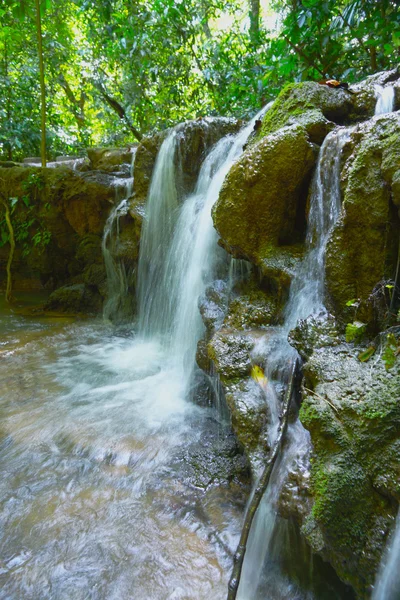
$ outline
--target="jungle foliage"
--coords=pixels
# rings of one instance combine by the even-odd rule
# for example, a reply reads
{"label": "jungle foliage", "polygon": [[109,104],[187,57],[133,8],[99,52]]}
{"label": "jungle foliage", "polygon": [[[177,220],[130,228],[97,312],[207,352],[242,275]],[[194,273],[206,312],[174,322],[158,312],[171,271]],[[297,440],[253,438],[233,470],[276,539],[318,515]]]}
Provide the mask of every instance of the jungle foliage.
{"label": "jungle foliage", "polygon": [[[308,79],[315,80],[331,77],[354,81],[380,69],[386,69],[398,63],[400,56],[400,9],[398,0],[265,0],[233,0],[226,2],[219,0],[39,0],[45,72],[48,159],[60,153],[77,152],[92,144],[117,144],[135,141],[154,128],[162,128],[183,120],[209,114],[246,117],[275,96],[284,83]],[[1,0],[0,10],[0,159],[17,160],[24,156],[39,154],[41,125],[40,104],[40,76],[35,3],[30,0]]]}

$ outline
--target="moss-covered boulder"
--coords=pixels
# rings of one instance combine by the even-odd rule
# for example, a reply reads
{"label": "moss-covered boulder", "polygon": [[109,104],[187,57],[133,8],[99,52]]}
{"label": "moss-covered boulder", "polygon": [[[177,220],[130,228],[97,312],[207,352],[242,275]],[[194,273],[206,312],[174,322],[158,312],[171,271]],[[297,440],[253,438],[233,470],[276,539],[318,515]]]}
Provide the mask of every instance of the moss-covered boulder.
{"label": "moss-covered boulder", "polygon": [[[92,265],[102,265],[101,241],[104,225],[115,197],[115,178],[108,175],[98,177],[85,173],[79,174],[66,167],[61,167],[57,169],[28,167],[14,167],[1,170],[2,195],[13,199],[12,221],[16,239],[16,250],[12,267],[15,291],[45,288],[51,290],[67,283],[86,283],[100,286],[104,275],[99,268]],[[9,248],[6,242],[0,249],[0,265],[4,266],[8,257]],[[5,285],[5,269],[1,268],[0,285]],[[0,215],[5,210],[0,206]]]}
{"label": "moss-covered boulder", "polygon": [[309,139],[306,131],[301,125],[292,125],[280,129],[273,134],[265,136],[250,146],[232,168],[226,178],[219,197],[213,209],[213,218],[215,226],[221,237],[223,246],[235,256],[245,258],[258,265],[262,266],[264,258],[268,257],[277,247],[290,245],[299,240],[304,232],[305,212],[305,204],[308,186],[316,159],[316,149]]}
{"label": "moss-covered boulder", "polygon": [[[312,547],[333,565],[342,580],[352,585],[360,598],[368,598],[400,500],[400,362],[387,371],[382,360],[376,359],[373,364],[361,362],[357,357],[361,350],[342,343],[335,346],[325,346],[327,333],[323,333],[321,343],[316,342],[314,350],[304,367],[305,376],[302,388],[303,402],[300,414],[301,421],[310,433],[313,446],[311,476],[312,509],[303,522],[303,533]],[[310,327],[311,337],[315,337],[315,328]],[[308,337],[303,329],[303,339]]]}
{"label": "moss-covered boulder", "polygon": [[121,170],[125,165],[130,166],[132,161],[132,147],[124,148],[113,148],[95,147],[93,148],[88,148],[87,152],[90,163],[90,169],[103,171],[107,173],[117,172]]}
{"label": "moss-covered boulder", "polygon": [[297,122],[303,125],[315,143],[322,143],[324,138],[332,127],[332,123],[343,124],[346,120],[353,106],[352,94],[342,88],[336,89],[313,82],[304,82],[286,85],[280,93],[275,101],[264,117],[257,137],[263,137],[287,125]]}
{"label": "moss-covered boulder", "polygon": [[400,204],[399,189],[400,155],[400,113],[393,113],[377,117],[357,126],[351,134],[350,143],[345,150],[347,157],[342,173],[343,195],[342,215],[335,226],[327,246],[326,275],[327,286],[333,309],[337,315],[349,318],[346,302],[353,299],[359,299],[362,305],[357,318],[370,318],[367,301],[377,283],[383,279],[391,279],[395,277],[400,229],[400,223],[398,211]]}
{"label": "moss-covered boulder", "polygon": [[45,310],[59,312],[69,314],[95,314],[100,311],[102,303],[102,299],[93,286],[88,286],[84,284],[76,284],[61,287],[51,293],[45,305]]}

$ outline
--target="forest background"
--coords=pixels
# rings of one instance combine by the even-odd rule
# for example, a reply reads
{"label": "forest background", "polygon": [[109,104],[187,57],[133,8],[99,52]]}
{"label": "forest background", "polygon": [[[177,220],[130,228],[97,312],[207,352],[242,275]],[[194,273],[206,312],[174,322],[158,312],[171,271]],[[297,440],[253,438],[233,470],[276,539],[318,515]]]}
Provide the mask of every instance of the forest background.
{"label": "forest background", "polygon": [[122,145],[136,141],[154,129],[167,127],[184,120],[209,115],[220,115],[247,118],[276,95],[285,84],[294,81],[334,78],[353,82],[379,70],[390,68],[400,62],[400,1],[394,0],[208,0],[0,0],[0,160],[15,160],[40,154],[41,127],[40,38],[44,67],[47,159],[51,159],[60,154],[78,154],[91,145]]}

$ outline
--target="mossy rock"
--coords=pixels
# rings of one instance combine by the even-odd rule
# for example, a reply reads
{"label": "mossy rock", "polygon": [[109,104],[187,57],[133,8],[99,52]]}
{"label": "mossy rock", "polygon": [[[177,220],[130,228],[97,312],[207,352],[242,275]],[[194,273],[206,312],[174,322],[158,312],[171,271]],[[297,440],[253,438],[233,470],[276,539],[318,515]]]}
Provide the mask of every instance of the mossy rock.
{"label": "mossy rock", "polygon": [[45,305],[45,310],[50,311],[64,312],[68,314],[93,314],[98,313],[101,309],[101,298],[92,288],[83,284],[75,284],[61,287],[54,291],[49,297]]}
{"label": "mossy rock", "polygon": [[88,148],[87,153],[90,163],[90,168],[93,170],[101,170],[109,173],[117,171],[123,165],[130,165],[132,161],[132,148],[107,148],[96,147],[92,148]]}
{"label": "mossy rock", "polygon": [[[313,445],[311,491],[314,501],[312,509],[303,526],[303,531],[312,547],[333,565],[341,579],[353,586],[359,598],[368,598],[398,507],[400,495],[400,405],[398,393],[400,386],[400,361],[387,371],[382,360],[375,360],[374,365],[360,362],[357,357],[361,350],[342,343],[333,347],[317,343],[304,368],[303,401],[300,413],[301,421],[310,432]],[[324,334],[318,340],[324,340]]]}
{"label": "mossy rock", "polygon": [[249,147],[228,173],[213,211],[214,224],[222,239],[222,245],[234,256],[246,259],[261,266],[264,260],[278,247],[293,244],[299,235],[298,226],[300,221],[305,223],[305,201],[313,167],[316,160],[315,147],[310,142],[306,132],[299,124],[282,128],[274,134],[264,137]]}
{"label": "mossy rock", "polygon": [[398,209],[393,202],[399,202],[397,194],[400,163],[400,116],[398,112],[374,118],[356,127],[351,135],[349,146],[346,150],[347,158],[342,172],[343,194],[343,203],[342,214],[334,228],[327,245],[326,264],[326,281],[332,308],[336,314],[346,320],[350,320],[351,314],[345,303],[352,299],[360,299],[361,309],[356,316],[360,320],[371,320],[371,306],[367,302],[376,284],[382,280],[394,278],[396,268],[400,225]]}
{"label": "mossy rock", "polygon": [[335,89],[313,82],[292,83],[284,87],[273,104],[264,117],[257,137],[261,138],[272,133],[294,121],[303,125],[308,132],[313,141],[320,144],[332,127],[329,121],[339,124],[344,123],[353,106],[352,95],[343,89]]}

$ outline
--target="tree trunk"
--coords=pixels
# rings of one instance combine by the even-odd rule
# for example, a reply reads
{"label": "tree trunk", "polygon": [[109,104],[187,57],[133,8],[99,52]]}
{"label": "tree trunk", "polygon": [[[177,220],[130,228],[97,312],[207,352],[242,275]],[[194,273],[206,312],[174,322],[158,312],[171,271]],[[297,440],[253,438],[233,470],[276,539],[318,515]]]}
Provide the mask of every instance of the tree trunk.
{"label": "tree trunk", "polygon": [[9,237],[10,249],[6,269],[7,274],[7,278],[6,291],[5,296],[7,303],[11,304],[13,300],[12,293],[12,276],[11,267],[15,250],[15,240],[13,227],[11,222],[11,218],[9,206],[7,199],[2,198],[1,201],[4,207],[5,211],[5,218],[6,222],[9,232]]}
{"label": "tree trunk", "polygon": [[249,14],[250,20],[250,38],[253,44],[257,44],[259,42],[260,32],[260,0],[250,0],[250,10]]}
{"label": "tree trunk", "polygon": [[36,0],[36,25],[38,44],[39,65],[40,75],[41,103],[41,155],[42,167],[46,167],[46,99],[45,90],[44,67],[43,56],[41,23],[40,10],[40,0]]}

